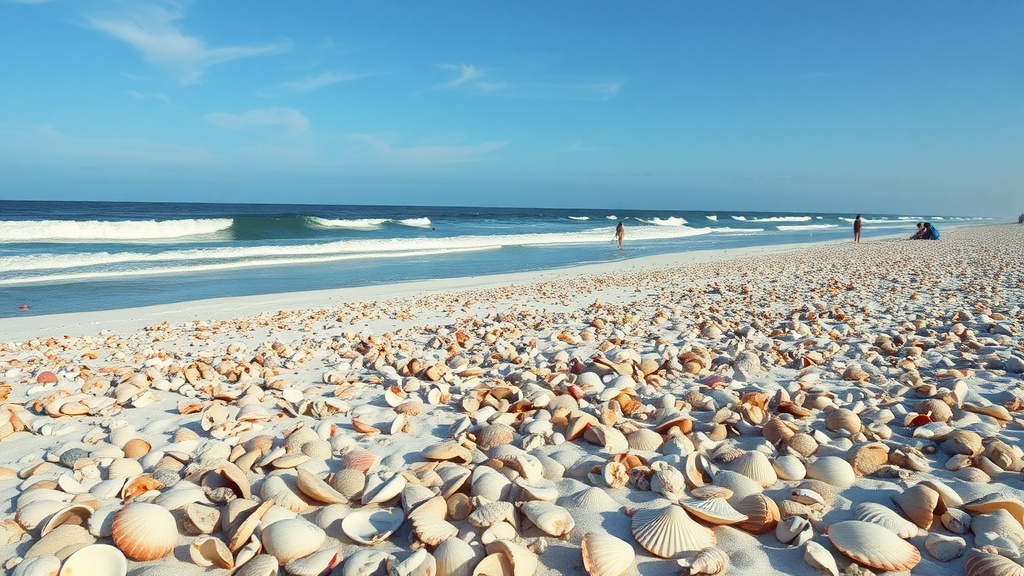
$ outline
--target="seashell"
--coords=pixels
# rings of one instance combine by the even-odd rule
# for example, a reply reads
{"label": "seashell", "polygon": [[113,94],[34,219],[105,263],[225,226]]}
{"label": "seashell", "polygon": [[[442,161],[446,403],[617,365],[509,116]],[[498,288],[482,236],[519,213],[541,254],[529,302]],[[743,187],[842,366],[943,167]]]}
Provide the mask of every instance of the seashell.
{"label": "seashell", "polygon": [[745,531],[757,534],[764,534],[775,529],[780,519],[780,511],[774,500],[763,494],[752,494],[736,503],[734,507],[738,513],[745,515],[748,519],[738,522],[735,526]]}
{"label": "seashell", "polygon": [[419,484],[407,483],[401,494],[401,501],[403,509],[407,514],[411,512],[421,505],[427,502],[436,496],[435,492],[429,488]]}
{"label": "seashell", "polygon": [[471,471],[462,466],[456,465],[451,465],[444,467],[439,467],[437,471],[442,480],[441,495],[446,498],[459,491],[471,475]]}
{"label": "seashell", "polygon": [[909,571],[921,561],[920,553],[915,546],[901,539],[893,532],[880,525],[856,520],[850,520],[829,525],[826,534],[834,546],[845,555],[862,564],[875,568],[893,571]]}
{"label": "seashell", "polygon": [[325,481],[318,476],[300,467],[297,471],[296,486],[306,496],[318,502],[329,504],[333,504],[338,503],[343,504],[348,502],[348,498],[333,488]]}
{"label": "seashell", "polygon": [[550,536],[559,537],[566,535],[574,528],[575,522],[567,509],[552,503],[541,501],[529,501],[521,503],[521,512],[539,529]]}
{"label": "seashell", "polygon": [[139,459],[150,451],[152,447],[148,441],[140,438],[134,438],[125,443],[122,449],[126,458],[135,459]]}
{"label": "seashell", "polygon": [[821,545],[813,541],[808,541],[805,546],[804,561],[810,566],[818,569],[832,576],[839,576],[839,570],[835,559],[832,554]]}
{"label": "seashell", "polygon": [[509,444],[515,439],[515,430],[510,426],[503,424],[488,424],[479,430],[475,435],[477,446],[480,450],[488,450],[497,446]]}
{"label": "seashell", "polygon": [[44,536],[58,526],[65,524],[73,524],[83,526],[87,525],[88,521],[94,510],[91,507],[84,504],[71,504],[52,515],[45,523],[40,531],[40,535]]}
{"label": "seashell", "polygon": [[947,484],[929,479],[920,480],[919,484],[930,488],[939,493],[939,505],[937,506],[936,513],[941,514],[948,508],[958,507],[963,506],[964,502],[960,495]]}
{"label": "seashell", "polygon": [[628,441],[623,433],[615,428],[602,424],[592,424],[584,433],[584,439],[591,443],[602,447],[602,452],[609,454],[620,454],[628,451],[630,447]]}
{"label": "seashell", "polygon": [[553,486],[542,486],[526,482],[520,478],[516,480],[515,484],[519,489],[519,500],[533,500],[551,502],[555,502],[559,496],[559,492],[557,488]]}
{"label": "seashell", "polygon": [[229,488],[238,498],[250,498],[252,494],[250,486],[245,474],[237,465],[229,462],[222,462],[216,467],[204,473],[200,480],[200,485],[209,489],[215,489],[223,487]]}
{"label": "seashell", "polygon": [[468,495],[461,493],[456,493],[447,499],[447,516],[453,520],[458,521],[465,520],[473,510],[473,508]]}
{"label": "seashell", "polygon": [[118,548],[105,544],[93,544],[81,548],[69,556],[64,562],[57,576],[125,576],[127,572],[127,562],[125,556]]}
{"label": "seashell", "polygon": [[[502,473],[494,472],[481,474],[473,479],[471,487],[471,494],[474,496],[479,496],[492,501],[507,500],[511,492],[512,484]],[[476,469],[477,471],[484,470],[489,470],[489,468],[481,466]]]}
{"label": "seashell", "polygon": [[906,539],[927,534],[919,526],[898,515],[895,511],[885,506],[872,502],[864,502],[854,507],[854,515],[857,520],[878,524],[897,534],[901,538]]}
{"label": "seashell", "polygon": [[437,576],[471,576],[473,567],[478,563],[480,556],[468,543],[458,538],[449,538],[438,545],[433,554],[436,562]]}
{"label": "seashell", "polygon": [[[975,535],[974,546],[980,548],[986,544],[991,544],[1003,549],[996,541],[1001,538],[1011,543],[1015,548],[1024,543],[1024,529],[1006,510],[998,509],[993,512],[976,516],[971,519],[971,530]],[[1015,554],[1003,554],[1016,557]]]}
{"label": "seashell", "polygon": [[981,514],[994,512],[1001,509],[1007,511],[1019,523],[1024,525],[1024,502],[1015,498],[1002,496],[997,493],[993,493],[965,504],[961,507],[966,511]]}
{"label": "seashell", "polygon": [[309,512],[312,508],[310,501],[297,488],[297,477],[286,473],[279,472],[267,476],[260,488],[260,495],[264,501],[268,501],[299,514]]}
{"label": "seashell", "polygon": [[917,484],[908,488],[894,496],[893,500],[909,519],[922,529],[927,530],[932,526],[934,515],[939,502],[939,493],[923,484]]}
{"label": "seashell", "polygon": [[888,447],[880,443],[868,443],[858,447],[849,458],[849,462],[854,472],[858,476],[865,476],[873,473],[888,463]]}
{"label": "seashell", "polygon": [[640,428],[635,431],[627,435],[627,441],[630,449],[640,451],[656,451],[664,444],[664,440],[662,436],[653,430],[646,428]]}
{"label": "seashell", "polygon": [[366,475],[358,469],[350,468],[343,468],[331,475],[329,485],[340,494],[348,499],[354,499],[361,494],[365,487]]}
{"label": "seashell", "polygon": [[925,541],[925,546],[930,555],[942,562],[948,562],[963,555],[966,549],[966,543],[963,538],[946,536],[936,533],[929,533]]}
{"label": "seashell", "polygon": [[806,458],[810,456],[816,452],[819,446],[818,442],[810,435],[802,432],[798,432],[792,436],[786,444],[787,449],[791,450]]}
{"label": "seashell", "polygon": [[604,532],[588,532],[582,537],[581,548],[584,568],[590,576],[624,576],[632,568],[635,558],[634,548],[631,544]]}
{"label": "seashell", "polygon": [[573,495],[570,499],[570,505],[581,510],[595,510],[612,509],[618,507],[618,503],[609,496],[606,491],[595,487],[588,487]]}
{"label": "seashell", "polygon": [[965,568],[967,576],[1024,576],[1024,567],[1009,558],[997,554],[980,551],[972,554],[966,561]]}
{"label": "seashell", "polygon": [[651,479],[651,490],[662,495],[672,502],[676,502],[685,497],[686,480],[682,472],[663,461],[656,461],[650,466],[654,473]]}
{"label": "seashell", "polygon": [[389,507],[376,509],[361,509],[351,513],[343,519],[341,528],[343,533],[354,542],[366,545],[374,545],[387,540],[394,531],[398,529],[405,520],[405,516],[400,508]]}
{"label": "seashell", "polygon": [[806,467],[800,459],[790,454],[786,454],[776,458],[772,465],[779,479],[789,481],[794,481],[803,480],[806,475]]}
{"label": "seashell", "polygon": [[544,476],[544,466],[540,460],[535,456],[525,453],[518,453],[508,456],[500,456],[499,459],[507,466],[519,473],[523,478],[529,482],[536,482],[542,480]]}
{"label": "seashell", "polygon": [[669,505],[660,508],[639,510],[635,512],[631,520],[631,532],[634,538],[645,550],[661,558],[677,558],[687,552],[698,551],[716,544],[717,540],[714,532],[692,520],[683,508],[675,505]]}
{"label": "seashell", "polygon": [[124,507],[114,515],[111,527],[111,535],[116,546],[129,558],[142,562],[160,559],[168,555],[177,543],[178,534],[174,518],[168,510],[158,505],[140,502],[132,502]]}
{"label": "seashell", "polygon": [[791,516],[780,521],[775,528],[775,534],[780,543],[793,547],[798,547],[809,541],[813,534],[813,529],[808,519],[801,516]]}
{"label": "seashell", "polygon": [[121,491],[121,499],[129,501],[140,495],[153,490],[159,490],[165,487],[164,484],[149,474],[142,474],[127,481]]}
{"label": "seashell", "polygon": [[952,411],[949,405],[937,398],[930,398],[921,401],[918,405],[916,411],[920,414],[927,414],[933,422],[948,422],[952,417]]}
{"label": "seashell", "polygon": [[539,563],[537,555],[529,549],[510,540],[499,540],[486,545],[487,557],[491,557],[497,554],[504,558],[510,570],[498,572],[482,571],[480,567],[484,564],[484,560],[474,569],[473,574],[477,574],[490,576],[500,574],[507,576],[531,576],[536,573]]}
{"label": "seashell", "polygon": [[364,474],[375,466],[380,462],[379,458],[374,454],[366,450],[358,449],[353,449],[339,456],[339,464],[341,469],[355,469]]}
{"label": "seashell", "polygon": [[202,567],[207,567],[214,566],[219,568],[230,569],[234,567],[234,559],[227,545],[223,541],[218,538],[210,536],[204,536],[193,541],[189,547],[189,551],[190,557],[195,564]]}
{"label": "seashell", "polygon": [[32,557],[27,557],[18,564],[11,573],[11,576],[56,576],[61,566],[61,561],[57,556],[50,554],[46,554]]}
{"label": "seashell", "polygon": [[305,519],[298,518],[277,521],[264,528],[261,539],[265,552],[273,556],[283,565],[297,559],[306,557],[319,549],[326,540],[326,533],[319,527]]}
{"label": "seashell", "polygon": [[414,551],[411,555],[399,561],[394,557],[389,558],[386,563],[388,576],[434,576],[436,573],[436,562],[433,556],[427,550],[419,549]]}
{"label": "seashell", "polygon": [[848,432],[852,435],[859,433],[862,427],[861,419],[857,414],[847,409],[837,408],[827,412],[825,418],[825,425],[827,429],[834,432],[844,430]]}
{"label": "seashell", "polygon": [[806,465],[808,478],[815,479],[822,481],[842,489],[848,488],[854,484],[856,480],[856,476],[852,467],[847,461],[837,456],[823,456],[817,458]]}
{"label": "seashell", "polygon": [[485,529],[480,536],[480,541],[485,545],[501,540],[516,540],[519,536],[518,530],[511,524],[507,521],[501,521]]}
{"label": "seashell", "polygon": [[232,574],[234,576],[277,576],[279,573],[279,565],[277,559],[268,554],[258,554],[237,568]]}
{"label": "seashell", "polygon": [[[231,537],[228,543],[229,549],[236,553],[246,545],[259,525],[263,517],[275,504],[271,501],[265,501],[257,506],[241,521],[237,525],[231,533]],[[222,517],[222,521],[228,521],[231,515],[231,503],[229,503],[228,511]],[[236,500],[231,502],[246,502],[243,500]],[[226,528],[224,532],[230,532]]]}
{"label": "seashell", "polygon": [[514,505],[510,502],[498,501],[500,502],[487,502],[477,505],[473,512],[467,517],[467,521],[473,526],[478,527],[485,528],[506,520],[514,522]]}
{"label": "seashell", "polygon": [[727,525],[745,521],[749,518],[735,509],[726,499],[718,497],[703,499],[683,499],[679,502],[688,512],[699,519],[714,525]]}
{"label": "seashell", "polygon": [[955,534],[966,534],[971,526],[971,519],[970,515],[962,510],[951,508],[941,515],[941,522],[946,529]]}
{"label": "seashell", "polygon": [[388,475],[382,472],[378,474],[372,474],[368,476],[361,500],[362,505],[377,504],[386,502],[400,495],[408,482],[402,474],[394,474]]}
{"label": "seashell", "polygon": [[772,444],[777,446],[779,443],[786,444],[797,431],[796,426],[790,422],[777,417],[773,417],[762,426],[761,430],[762,436]]}
{"label": "seashell", "polygon": [[342,553],[336,548],[326,548],[313,553],[305,557],[294,560],[284,565],[284,569],[285,573],[291,576],[318,576],[327,573],[342,562]]}
{"label": "seashell", "polygon": [[[420,541],[429,546],[436,546],[446,539],[457,537],[459,532],[457,527],[440,517],[430,514],[422,514],[418,516],[410,516],[409,519],[413,526],[413,530],[416,536]],[[444,502],[442,498],[440,502]]]}
{"label": "seashell", "polygon": [[775,484],[778,480],[778,476],[772,464],[763,453],[756,451],[749,451],[729,463],[729,468],[734,471],[754,480],[760,484],[762,488],[767,488]]}
{"label": "seashell", "polygon": [[422,456],[427,459],[440,461],[445,460],[457,460],[463,462],[468,462],[472,461],[472,454],[470,450],[455,441],[450,440],[434,444],[425,448],[422,452]]}
{"label": "seashell", "polygon": [[221,513],[218,509],[198,503],[190,503],[184,509],[181,519],[181,524],[186,533],[194,535],[206,534],[210,534],[214,532],[220,522]]}
{"label": "seashell", "polygon": [[379,576],[383,571],[383,566],[394,556],[379,550],[369,549],[358,550],[346,559],[342,564],[341,576]]}
{"label": "seashell", "polygon": [[759,493],[763,490],[760,483],[746,476],[730,470],[722,470],[717,473],[714,478],[715,485],[727,488],[733,491],[733,496],[727,500],[731,503],[736,503],[750,495]]}
{"label": "seashell", "polygon": [[64,549],[71,546],[83,546],[95,543],[96,539],[82,526],[70,524],[65,524],[56,528],[46,535],[33,543],[24,554],[25,558],[54,554],[58,554]]}
{"label": "seashell", "polygon": [[690,559],[684,560],[678,560],[678,564],[687,569],[685,573],[691,576],[702,575],[709,575],[713,576],[724,574],[728,568],[729,564],[729,556],[722,550],[716,547],[709,547],[697,552]]}

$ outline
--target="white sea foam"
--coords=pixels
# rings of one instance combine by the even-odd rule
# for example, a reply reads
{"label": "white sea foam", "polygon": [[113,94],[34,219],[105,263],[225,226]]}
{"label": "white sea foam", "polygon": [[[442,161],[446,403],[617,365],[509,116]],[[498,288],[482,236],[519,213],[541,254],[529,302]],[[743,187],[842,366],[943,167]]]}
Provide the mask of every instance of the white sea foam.
{"label": "white sea foam", "polygon": [[741,221],[745,221],[748,219],[744,216],[737,215],[734,215],[730,216],[733,220]]}
{"label": "white sea foam", "polygon": [[779,217],[771,217],[750,219],[749,221],[756,222],[802,222],[811,220],[812,216],[783,216]]}
{"label": "white sea foam", "polygon": [[718,220],[718,216],[716,215],[706,215],[707,220],[716,221]]}
{"label": "white sea foam", "polygon": [[572,220],[581,221],[586,221],[590,219],[589,217],[585,216],[568,216],[568,219]]}
{"label": "white sea foam", "polygon": [[123,242],[170,239],[209,234],[228,229],[232,226],[233,220],[228,218],[218,219],[149,220],[105,221],[74,221],[58,220],[4,221],[0,222],[0,242]]}
{"label": "white sea foam", "polygon": [[686,225],[688,223],[685,219],[677,217],[662,218],[656,217],[650,220],[642,220],[640,221],[658,226],[673,227],[678,227]]}
{"label": "white sea foam", "polygon": [[613,215],[607,215],[605,218],[609,220],[616,220],[618,219],[617,216]]}
{"label": "white sea foam", "polygon": [[309,218],[315,225],[326,228],[342,228],[366,230],[379,228],[389,219],[377,219],[373,218],[355,219],[329,219],[317,217]]}
{"label": "white sea foam", "polygon": [[778,225],[776,228],[781,231],[808,230],[836,228],[840,226],[836,224],[809,224],[805,225]]}
{"label": "white sea foam", "polygon": [[397,223],[407,226],[424,228],[431,227],[431,220],[425,216],[420,218],[414,218],[398,220]]}

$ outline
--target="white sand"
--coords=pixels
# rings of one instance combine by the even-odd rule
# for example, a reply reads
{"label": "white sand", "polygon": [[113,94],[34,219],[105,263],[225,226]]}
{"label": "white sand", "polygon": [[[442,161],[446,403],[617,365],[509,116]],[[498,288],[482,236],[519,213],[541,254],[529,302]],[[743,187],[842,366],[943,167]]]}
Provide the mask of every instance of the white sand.
{"label": "white sand", "polygon": [[[530,393],[549,388],[543,379],[566,367],[555,359],[560,352],[580,359],[590,371],[604,371],[590,359],[597,353],[677,361],[658,378],[631,385],[651,410],[634,421],[649,426],[666,393],[680,400],[695,393],[722,398],[699,384],[714,373],[724,378],[733,394],[760,390],[772,397],[786,389],[798,401],[800,376],[818,378],[804,390],[807,407],[817,398],[860,411],[866,423],[880,424],[878,409],[894,412],[884,443],[891,452],[911,446],[921,450],[929,471],[861,477],[814,519],[815,537],[844,567],[850,563],[821,533],[827,525],[851,518],[854,505],[875,501],[895,510],[891,497],[924,478],[950,485],[966,502],[995,491],[1019,499],[1024,495],[1020,471],[1005,471],[986,482],[963,482],[944,467],[950,456],[903,421],[928,396],[942,396],[960,377],[969,387],[968,405],[1004,404],[1019,394],[1024,291],[1024,226],[993,226],[945,231],[941,242],[912,242],[892,239],[667,255],[542,273],[421,282],[388,286],[216,300],[138,309],[0,320],[2,379],[13,387],[6,408],[22,415],[35,432],[19,432],[0,441],[0,466],[20,472],[76,446],[91,452],[105,445],[107,429],[125,424],[152,442],[154,452],[189,448],[196,463],[259,434],[280,435],[301,421],[331,437],[336,449],[347,443],[373,451],[389,471],[414,470],[423,460],[421,450],[449,436],[449,427],[463,417],[462,402],[480,386],[506,382]],[[324,383],[325,372],[349,377],[360,385],[344,401],[351,411],[323,419],[295,415],[267,372],[254,378],[274,419],[224,441],[210,439],[198,424],[200,414],[178,415],[181,369],[199,361],[217,367],[247,362],[258,355],[311,402],[322,402],[336,387]],[[535,527],[522,530],[529,543],[545,545],[538,574],[584,574],[578,545],[584,532],[601,529],[633,544],[638,559],[631,573],[676,575],[681,568],[672,560],[657,559],[634,543],[626,510],[665,504],[662,495],[629,487],[606,489],[614,503],[603,509],[574,509],[570,497],[591,484],[586,472],[609,459],[600,447],[581,440],[535,448],[566,466],[564,478],[540,481],[557,487],[577,526],[566,539],[541,538]],[[450,360],[448,349],[459,330],[471,338],[465,347],[452,349],[482,371],[479,377],[448,371],[451,401],[411,417],[412,431],[387,434],[395,413],[383,400],[381,382],[400,383],[424,401],[432,382],[371,366],[373,358],[353,352],[371,341],[391,355],[387,362],[401,370],[412,358],[429,365]],[[53,418],[12,408],[65,390],[74,394],[86,383],[149,369],[177,393],[152,380],[156,403],[105,415]],[[804,547],[786,548],[771,532],[757,537],[732,527],[715,527],[718,546],[731,555],[730,575],[819,574],[803,561]],[[1002,440],[1019,451],[1023,428],[1016,412],[1005,426],[989,416],[953,407],[953,425]],[[797,423],[827,441],[815,455],[847,455],[849,441],[823,427],[823,410]],[[922,535],[909,539],[923,557],[913,574],[963,573],[965,557],[942,563],[927,553]],[[29,483],[71,472],[54,465],[28,481],[0,480],[0,497],[10,502],[2,517],[14,518],[16,498]],[[724,444],[778,455],[753,424],[741,422]],[[180,575],[202,572],[188,558],[189,536],[181,535],[177,549],[160,563]],[[695,376],[679,369],[680,354],[705,349],[714,360]],[[19,542],[0,546],[0,559],[24,555],[39,537],[38,528]],[[406,557],[410,530],[408,523],[381,549]],[[712,434],[715,411],[691,410],[695,430]],[[200,433],[201,441],[174,447],[170,437],[182,425]],[[797,483],[778,481],[764,492],[782,502]],[[352,416],[385,430],[368,437],[353,431]],[[61,374],[58,384],[37,388],[34,378],[45,369]],[[349,557],[357,548],[333,526],[327,532]],[[892,356],[882,352],[880,335],[903,339]],[[338,468],[337,458],[306,465],[320,475]],[[901,363],[915,341],[921,343],[914,367]],[[868,373],[866,383],[843,378],[851,366]],[[209,376],[196,385],[232,388],[222,377]],[[597,389],[583,410],[601,415]],[[479,532],[464,521],[456,523],[463,537]],[[248,475],[257,493],[266,470]],[[950,339],[959,324],[975,336]],[[109,461],[100,457],[97,471],[104,479]],[[143,573],[147,565],[132,562],[132,574]],[[719,444],[707,441],[702,448],[712,455]],[[821,364],[801,370],[805,356]],[[932,531],[949,535],[936,518]],[[961,534],[970,550],[976,536]]]}

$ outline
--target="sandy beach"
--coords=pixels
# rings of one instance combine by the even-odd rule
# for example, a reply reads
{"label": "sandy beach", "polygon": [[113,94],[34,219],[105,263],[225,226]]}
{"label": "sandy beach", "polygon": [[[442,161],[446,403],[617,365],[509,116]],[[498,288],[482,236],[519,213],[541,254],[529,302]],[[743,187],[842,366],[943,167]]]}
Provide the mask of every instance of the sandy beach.
{"label": "sandy beach", "polygon": [[945,229],[939,242],[890,239],[763,247],[668,255],[562,270],[206,301],[104,312],[0,319],[0,499],[0,561],[15,575],[56,574],[188,574],[658,575],[691,574],[1009,574],[1018,569],[1024,540],[1024,388],[1024,226],[1009,224]]}

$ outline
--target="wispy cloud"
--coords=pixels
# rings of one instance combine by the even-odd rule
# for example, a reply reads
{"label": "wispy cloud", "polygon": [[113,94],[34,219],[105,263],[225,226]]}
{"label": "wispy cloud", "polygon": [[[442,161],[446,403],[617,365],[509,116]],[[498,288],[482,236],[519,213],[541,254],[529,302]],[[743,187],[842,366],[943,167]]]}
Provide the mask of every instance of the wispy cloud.
{"label": "wispy cloud", "polygon": [[250,110],[241,114],[233,114],[222,112],[207,114],[203,119],[210,124],[224,129],[241,130],[272,127],[283,127],[286,136],[293,137],[305,134],[309,128],[309,120],[297,110],[289,108],[267,108]]}
{"label": "wispy cloud", "polygon": [[335,84],[352,81],[372,76],[379,75],[372,73],[344,73],[331,71],[314,76],[308,76],[302,79],[283,83],[258,91],[257,95],[268,98],[272,98],[290,94],[311,92]]}
{"label": "wispy cloud", "polygon": [[446,90],[458,90],[469,91],[479,95],[486,95],[517,98],[563,100],[608,100],[618,95],[624,83],[619,81],[584,79],[574,79],[543,81],[532,79],[509,80],[492,78],[481,68],[474,65],[460,64],[444,64],[436,66],[458,74],[454,79],[429,87],[427,91]]}
{"label": "wispy cloud", "polygon": [[209,47],[199,36],[187,36],[181,29],[181,20],[185,17],[181,5],[170,3],[160,4],[132,4],[130,13],[104,17],[96,16],[87,18],[88,26],[129,44],[141,53],[145,60],[154,66],[168,70],[184,85],[195,83],[200,79],[209,67],[242,58],[280,54],[290,49],[291,43],[286,41],[256,45]]}
{"label": "wispy cloud", "polygon": [[171,105],[171,99],[166,95],[161,93],[153,92],[144,93],[132,90],[127,92],[129,96],[134,99],[142,101],[147,100],[158,100]]}
{"label": "wispy cloud", "polygon": [[352,159],[378,161],[383,163],[424,165],[439,164],[449,164],[485,160],[489,154],[505,146],[507,141],[495,141],[464,145],[429,144],[410,146],[399,146],[394,143],[395,138],[389,135],[369,134],[354,134],[347,137],[355,146],[347,152],[346,156]]}

